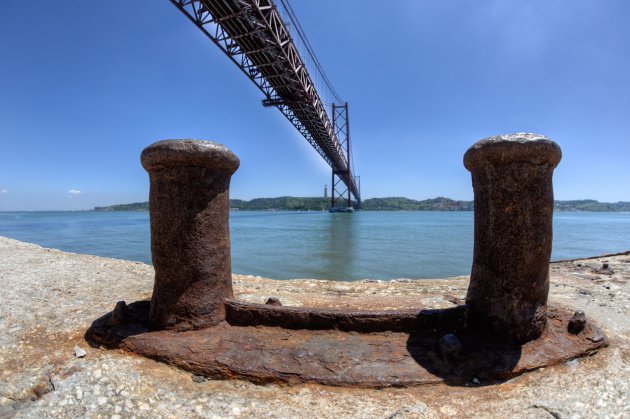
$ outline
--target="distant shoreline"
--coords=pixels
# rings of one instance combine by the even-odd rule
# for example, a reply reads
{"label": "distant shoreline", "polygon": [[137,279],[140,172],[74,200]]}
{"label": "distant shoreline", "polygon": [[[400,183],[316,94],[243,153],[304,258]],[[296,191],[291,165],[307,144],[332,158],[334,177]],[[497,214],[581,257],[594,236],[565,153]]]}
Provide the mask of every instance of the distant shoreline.
{"label": "distant shoreline", "polygon": [[[473,201],[462,201],[441,197],[424,200],[417,200],[401,197],[389,197],[387,198],[371,198],[362,202],[362,210],[367,211],[472,211],[474,207]],[[258,198],[250,200],[230,199],[230,209],[238,211],[327,211],[330,207],[330,198],[316,197],[291,197],[287,196],[274,198]],[[623,202],[609,203],[586,199],[582,200],[555,201],[554,211],[575,212],[630,212],[630,202]],[[94,211],[108,212],[117,211],[148,211],[148,202],[138,202],[134,203],[95,207]]]}

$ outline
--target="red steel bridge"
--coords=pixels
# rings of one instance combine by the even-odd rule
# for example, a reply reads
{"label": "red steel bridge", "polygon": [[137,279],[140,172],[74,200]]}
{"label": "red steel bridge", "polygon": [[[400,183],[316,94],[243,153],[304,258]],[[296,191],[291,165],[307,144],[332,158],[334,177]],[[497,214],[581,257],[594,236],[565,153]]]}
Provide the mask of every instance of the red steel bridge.
{"label": "red steel bridge", "polygon": [[[339,207],[341,203],[351,207],[360,208],[361,203],[359,178],[354,176],[352,163],[348,104],[340,99],[325,74],[287,0],[280,0],[279,7],[271,0],[169,0],[187,17],[261,90],[265,97],[262,102],[265,107],[277,107],[332,168],[332,207]],[[332,98],[329,115],[324,99]]]}

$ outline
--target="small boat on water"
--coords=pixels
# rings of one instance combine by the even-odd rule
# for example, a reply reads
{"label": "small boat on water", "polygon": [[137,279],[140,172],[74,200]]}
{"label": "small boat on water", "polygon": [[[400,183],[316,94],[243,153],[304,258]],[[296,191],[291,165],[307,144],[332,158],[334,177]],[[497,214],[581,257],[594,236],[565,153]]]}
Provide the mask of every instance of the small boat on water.
{"label": "small boat on water", "polygon": [[334,213],[340,212],[347,213],[351,213],[355,212],[354,208],[352,207],[341,208],[337,207],[331,207],[329,210],[329,212]]}

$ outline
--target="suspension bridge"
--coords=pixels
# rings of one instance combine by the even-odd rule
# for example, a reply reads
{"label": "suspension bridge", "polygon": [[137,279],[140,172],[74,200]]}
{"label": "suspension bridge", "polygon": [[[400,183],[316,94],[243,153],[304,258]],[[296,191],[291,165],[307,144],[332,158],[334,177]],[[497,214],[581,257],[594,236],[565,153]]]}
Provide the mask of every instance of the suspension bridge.
{"label": "suspension bridge", "polygon": [[[197,26],[264,94],[263,106],[278,108],[327,163],[332,168],[331,207],[336,208],[341,206],[361,208],[360,178],[355,176],[353,166],[348,103],[340,99],[325,73],[288,1],[280,0],[277,5],[271,0],[169,0]],[[326,107],[330,102],[330,114]]]}

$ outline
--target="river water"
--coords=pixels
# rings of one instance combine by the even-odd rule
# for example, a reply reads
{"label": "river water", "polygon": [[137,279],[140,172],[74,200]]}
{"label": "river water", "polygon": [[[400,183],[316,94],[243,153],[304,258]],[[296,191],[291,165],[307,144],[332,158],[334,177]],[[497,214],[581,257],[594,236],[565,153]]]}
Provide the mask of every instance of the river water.
{"label": "river water", "polygon": [[[353,214],[318,212],[244,212],[230,212],[233,273],[258,275],[276,279],[309,278],[343,280],[409,278],[437,278],[468,274],[471,268],[473,241],[473,212],[357,212]],[[61,250],[151,263],[148,212],[0,212],[0,235]],[[554,214],[554,236],[552,260],[584,257],[630,250],[630,213],[558,212]]]}

